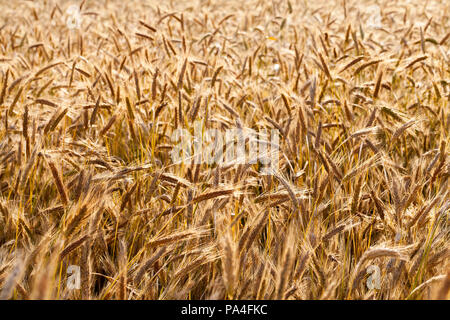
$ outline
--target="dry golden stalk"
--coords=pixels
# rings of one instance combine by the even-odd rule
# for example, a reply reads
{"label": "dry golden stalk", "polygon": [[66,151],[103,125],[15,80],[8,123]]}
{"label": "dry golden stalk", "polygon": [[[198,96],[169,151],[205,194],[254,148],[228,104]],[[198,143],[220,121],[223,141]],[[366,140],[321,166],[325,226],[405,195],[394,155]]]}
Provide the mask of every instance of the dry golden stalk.
{"label": "dry golden stalk", "polygon": [[138,185],[138,182],[135,182],[131,188],[126,192],[122,198],[121,206],[120,207],[120,211],[122,211],[126,208],[125,207],[130,200],[130,198],[133,193],[136,189]]}
{"label": "dry golden stalk", "polygon": [[[424,299],[448,296],[448,147],[448,104],[450,84],[445,72],[449,61],[446,1],[436,1],[427,9],[423,27],[415,23],[423,17],[398,3],[376,0],[381,9],[382,28],[367,28],[369,1],[309,1],[307,10],[297,1],[282,1],[278,6],[266,1],[225,1],[218,10],[211,1],[173,1],[169,4],[151,0],[139,11],[129,2],[109,0],[106,9],[95,1],[81,1],[78,6],[83,18],[79,29],[69,29],[63,7],[53,1],[1,3],[0,38],[0,294],[7,299],[156,299],[178,298],[201,299]],[[192,144],[198,132],[195,121],[202,120],[202,138],[237,128],[259,133],[257,138],[244,137],[245,148],[229,160],[226,148],[235,143],[201,145],[215,157],[215,163],[197,163],[201,152]],[[383,283],[380,289],[368,290],[362,283],[372,262],[381,267]],[[82,290],[70,290],[65,284],[67,265],[80,265]],[[267,172],[265,160],[276,153],[279,157],[275,172]],[[13,276],[19,251],[23,252],[22,278]],[[180,163],[173,161],[176,150],[189,158]],[[271,128],[280,133],[276,143],[269,137]],[[420,0],[407,0],[411,6],[421,5]],[[387,247],[387,242],[408,247]],[[257,6],[258,16],[250,15]]]}
{"label": "dry golden stalk", "polygon": [[82,245],[85,241],[89,239],[90,235],[86,235],[72,242],[64,248],[64,249],[60,254],[60,258],[61,260],[65,258],[69,253],[75,250]]}
{"label": "dry golden stalk", "polygon": [[44,134],[46,134],[49,132],[54,130],[58,124],[66,114],[68,112],[68,108],[64,108],[62,111],[60,107],[54,114],[48,122],[44,128]]}
{"label": "dry golden stalk", "polygon": [[233,194],[234,190],[235,189],[224,189],[226,190],[211,191],[213,192],[205,193],[203,194],[193,198],[192,202],[196,203],[210,199],[220,197],[225,195],[229,195]]}
{"label": "dry golden stalk", "polygon": [[188,230],[175,233],[168,236],[159,238],[152,240],[149,241],[146,245],[146,247],[150,248],[169,244],[175,242],[179,240],[184,240],[184,241],[195,238],[200,238],[206,235],[206,230],[202,229],[188,229]]}
{"label": "dry golden stalk", "polygon": [[120,275],[119,278],[119,286],[118,291],[119,289],[118,299],[121,300],[126,300],[127,298],[127,248],[126,244],[124,240],[120,240],[122,241],[119,241],[119,258],[118,256],[119,264]]}
{"label": "dry golden stalk", "polygon": [[105,135],[112,126],[116,120],[117,116],[118,115],[113,115],[108,122],[104,127],[99,133],[100,137],[101,136]]}
{"label": "dry golden stalk", "polygon": [[357,276],[363,264],[368,260],[372,260],[379,257],[393,257],[402,260],[407,260],[408,258],[400,248],[395,249],[393,248],[379,247],[375,246],[364,252],[364,253],[359,260],[352,274],[352,277],[350,282],[351,290],[355,289],[356,284],[355,280],[357,280]]}
{"label": "dry golden stalk", "polygon": [[224,237],[221,241],[221,247],[223,252],[222,259],[223,269],[224,273],[223,277],[224,283],[228,293],[232,298],[239,272],[238,255],[238,251],[234,242],[231,237],[230,233],[226,233]]}
{"label": "dry golden stalk", "polygon": [[20,88],[16,94],[13,101],[10,106],[8,112],[8,114],[12,114],[15,106],[17,103],[21,95],[24,88],[25,87],[20,87]]}
{"label": "dry golden stalk", "polygon": [[134,279],[134,283],[138,285],[141,281],[144,275],[166,252],[167,251],[167,247],[163,247],[156,251],[155,254],[145,261],[142,265],[138,270]]}
{"label": "dry golden stalk", "polygon": [[74,231],[77,226],[78,226],[88,213],[88,209],[86,205],[82,205],[75,215],[71,220],[67,222],[66,226],[65,231],[66,236],[69,237]]}
{"label": "dry golden stalk", "polygon": [[407,65],[404,69],[406,70],[410,68],[415,64],[421,61],[423,61],[427,59],[429,57],[425,56],[420,56],[422,57],[417,58]]}
{"label": "dry golden stalk", "polygon": [[22,256],[17,256],[14,265],[12,269],[6,278],[2,286],[2,290],[0,292],[0,300],[5,300],[10,299],[13,293],[13,291],[23,276],[25,265],[26,267],[26,261],[24,261]]}
{"label": "dry golden stalk", "polygon": [[377,77],[377,81],[374,89],[373,96],[374,98],[378,98],[379,93],[380,91],[382,78],[383,76],[383,70],[380,69]]}
{"label": "dry golden stalk", "polygon": [[180,71],[178,80],[177,85],[177,90],[179,90],[181,89],[183,84],[183,80],[185,73],[187,65],[188,60],[187,58],[185,59]]}
{"label": "dry golden stalk", "polygon": [[381,62],[383,60],[372,60],[374,61],[370,61],[364,64],[357,68],[354,72],[355,75],[359,73],[363,70],[370,66],[375,65]]}
{"label": "dry golden stalk", "polygon": [[61,200],[64,205],[68,205],[68,199],[64,184],[63,183],[62,179],[58,170],[55,164],[51,161],[49,161],[48,164],[50,168],[52,174],[55,181],[56,186]]}
{"label": "dry golden stalk", "polygon": [[356,58],[342,68],[339,72],[340,73],[341,73],[349,68],[360,61],[364,59],[364,56],[360,56]]}
{"label": "dry golden stalk", "polygon": [[219,66],[214,73],[211,81],[211,87],[214,87],[214,85],[216,81],[217,77],[219,73],[223,68],[223,66]]}
{"label": "dry golden stalk", "polygon": [[446,276],[440,289],[437,296],[437,299],[442,300],[446,300],[448,296],[448,292],[450,291],[450,271],[448,271]]}
{"label": "dry golden stalk", "polygon": [[6,94],[7,85],[8,85],[9,70],[9,68],[3,78],[3,83],[2,90],[0,92],[0,104],[1,106],[4,102]]}

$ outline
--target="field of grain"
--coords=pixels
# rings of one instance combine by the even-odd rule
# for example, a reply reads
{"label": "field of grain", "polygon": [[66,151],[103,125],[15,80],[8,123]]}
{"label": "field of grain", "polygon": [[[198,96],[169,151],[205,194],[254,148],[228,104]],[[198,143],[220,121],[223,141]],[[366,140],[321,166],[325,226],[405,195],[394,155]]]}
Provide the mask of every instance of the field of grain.
{"label": "field of grain", "polygon": [[[450,2],[434,0],[357,0],[301,1],[291,0],[93,1],[18,1],[0,0],[0,299],[449,299],[450,282],[449,173],[450,69]],[[173,153],[179,141],[174,138],[176,132],[184,132],[178,139],[195,134],[195,124],[201,124],[200,132],[213,129],[221,134],[233,129],[277,132],[277,145],[276,168],[268,172],[262,171],[264,156],[254,161],[173,161]]]}

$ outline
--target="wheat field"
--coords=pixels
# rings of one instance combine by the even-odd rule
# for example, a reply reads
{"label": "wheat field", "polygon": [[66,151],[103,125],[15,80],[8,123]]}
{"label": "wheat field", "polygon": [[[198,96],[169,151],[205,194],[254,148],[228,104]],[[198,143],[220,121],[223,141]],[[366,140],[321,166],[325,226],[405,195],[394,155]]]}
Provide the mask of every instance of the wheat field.
{"label": "wheat field", "polygon": [[[434,0],[365,1],[350,0],[304,1],[289,0],[95,1],[16,1],[0,0],[0,299],[448,299],[450,289],[449,164],[450,78],[450,2]],[[173,137],[176,131],[193,135],[195,122],[221,133],[231,129],[274,130],[278,133],[277,169],[264,174],[262,162],[228,161],[217,163],[187,161],[175,162],[171,156],[178,143]]]}

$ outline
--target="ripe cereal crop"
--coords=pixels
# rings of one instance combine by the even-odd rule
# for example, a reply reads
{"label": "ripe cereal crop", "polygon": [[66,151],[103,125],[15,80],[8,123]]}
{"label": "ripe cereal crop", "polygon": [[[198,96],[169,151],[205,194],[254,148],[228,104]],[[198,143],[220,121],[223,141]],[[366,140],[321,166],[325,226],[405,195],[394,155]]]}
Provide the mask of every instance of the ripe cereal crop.
{"label": "ripe cereal crop", "polygon": [[169,1],[69,0],[12,1],[0,0],[0,299],[90,299],[94,300],[221,299],[369,299],[448,299],[450,289],[449,166],[450,76],[450,1],[324,0]]}

